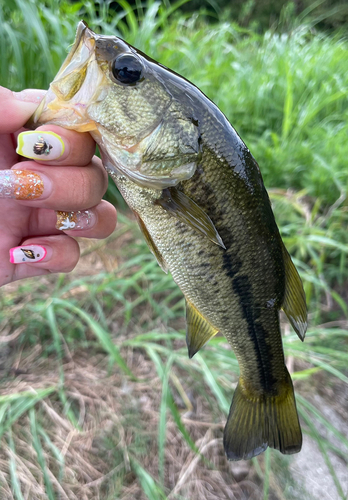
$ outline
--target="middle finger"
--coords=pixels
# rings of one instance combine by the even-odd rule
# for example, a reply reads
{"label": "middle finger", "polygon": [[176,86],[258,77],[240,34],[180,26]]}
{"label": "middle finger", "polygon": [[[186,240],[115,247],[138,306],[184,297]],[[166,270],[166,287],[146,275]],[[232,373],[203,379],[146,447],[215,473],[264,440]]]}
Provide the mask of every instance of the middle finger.
{"label": "middle finger", "polygon": [[19,203],[27,206],[69,211],[82,210],[98,204],[107,189],[107,175],[99,158],[93,157],[92,161],[84,168],[73,166],[49,166],[32,161],[23,161],[13,166],[11,170],[0,171],[0,181],[6,182],[6,190],[0,189],[0,193],[8,193],[6,197],[17,199]]}

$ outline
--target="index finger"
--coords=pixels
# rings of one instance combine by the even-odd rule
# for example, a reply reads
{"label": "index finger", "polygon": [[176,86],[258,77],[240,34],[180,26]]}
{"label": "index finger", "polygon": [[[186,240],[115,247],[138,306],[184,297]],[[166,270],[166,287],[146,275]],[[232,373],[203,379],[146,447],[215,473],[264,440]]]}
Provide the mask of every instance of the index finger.
{"label": "index finger", "polygon": [[85,166],[89,164],[95,152],[96,145],[91,135],[87,132],[82,133],[62,128],[58,126],[48,124],[40,127],[33,131],[25,131],[19,134],[17,141],[17,147],[16,152],[20,155],[46,165],[55,166]]}
{"label": "index finger", "polygon": [[5,134],[14,133],[23,126],[34,112],[46,93],[44,90],[32,89],[27,89],[21,92],[17,93],[3,87],[0,87],[0,117],[4,118],[2,121],[0,118],[0,134]]}

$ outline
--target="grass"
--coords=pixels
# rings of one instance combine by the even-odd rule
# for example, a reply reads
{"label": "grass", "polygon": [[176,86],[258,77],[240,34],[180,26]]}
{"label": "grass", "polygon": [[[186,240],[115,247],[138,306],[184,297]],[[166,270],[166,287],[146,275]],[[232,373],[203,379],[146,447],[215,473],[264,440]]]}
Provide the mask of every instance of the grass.
{"label": "grass", "polygon": [[[222,337],[216,337],[190,361],[185,346],[183,297],[169,276],[164,274],[150,255],[132,220],[121,214],[119,228],[106,242],[81,242],[84,254],[78,268],[71,276],[62,275],[8,285],[0,295],[0,366],[3,384],[0,399],[0,497],[6,499],[132,499],[305,498],[312,493],[304,491],[292,472],[292,459],[271,451],[245,464],[228,464],[222,450],[222,431],[238,375],[238,362]],[[336,422],[346,419],[348,386],[347,233],[347,99],[348,75],[346,71],[347,43],[338,33],[329,37],[302,24],[289,33],[268,32],[263,37],[224,20],[209,25],[199,12],[189,17],[176,10],[183,2],[139,4],[136,12],[123,0],[117,16],[110,9],[110,3],[17,0],[0,4],[0,41],[5,50],[1,60],[0,84],[19,90],[24,87],[47,87],[73,39],[77,18],[85,18],[95,31],[117,34],[197,84],[225,112],[259,162],[285,244],[292,255],[304,282],[310,313],[310,327],[303,345],[283,320],[284,346],[297,394],[298,408],[306,438],[319,446],[315,460],[322,459],[337,498],[346,499],[347,487],[336,467],[338,459],[345,467],[348,448],[347,428]],[[118,201],[118,194],[111,186],[107,196]]]}

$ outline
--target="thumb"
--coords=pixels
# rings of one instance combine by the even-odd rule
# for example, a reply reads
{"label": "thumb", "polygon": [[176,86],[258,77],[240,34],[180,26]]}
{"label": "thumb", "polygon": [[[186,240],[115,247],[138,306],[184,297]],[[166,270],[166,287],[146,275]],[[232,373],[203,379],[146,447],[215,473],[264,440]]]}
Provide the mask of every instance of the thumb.
{"label": "thumb", "polygon": [[4,118],[0,120],[0,134],[13,133],[22,127],[28,120],[42,100],[46,92],[45,90],[27,89],[17,93],[0,86],[0,117]]}

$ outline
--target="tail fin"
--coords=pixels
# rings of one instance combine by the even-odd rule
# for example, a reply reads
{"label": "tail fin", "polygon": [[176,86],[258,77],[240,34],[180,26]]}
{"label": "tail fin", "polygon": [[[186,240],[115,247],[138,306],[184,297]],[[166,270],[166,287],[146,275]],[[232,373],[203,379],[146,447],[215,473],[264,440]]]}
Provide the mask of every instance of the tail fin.
{"label": "tail fin", "polygon": [[287,382],[282,384],[283,388],[278,395],[258,395],[254,397],[243,386],[243,379],[240,380],[235,391],[224,433],[224,447],[228,460],[234,460],[249,459],[265,451],[268,446],[276,449],[285,454],[297,453],[301,450],[302,442],[302,435],[297,413],[292,381],[289,374]]}

